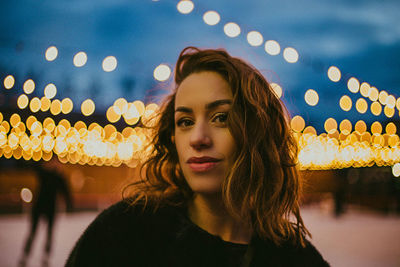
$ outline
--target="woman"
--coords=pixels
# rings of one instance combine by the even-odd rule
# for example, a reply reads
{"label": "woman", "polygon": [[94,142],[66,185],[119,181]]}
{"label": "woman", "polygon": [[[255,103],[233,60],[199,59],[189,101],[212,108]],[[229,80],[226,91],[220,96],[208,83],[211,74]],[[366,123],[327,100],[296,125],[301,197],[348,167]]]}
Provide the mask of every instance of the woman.
{"label": "woman", "polygon": [[156,124],[153,144],[153,152],[142,168],[144,174],[140,182],[132,184],[130,197],[106,210],[88,227],[70,255],[67,266],[328,266],[316,249],[305,239],[309,233],[303,224],[299,209],[300,183],[296,169],[297,147],[288,124],[284,107],[260,72],[240,59],[232,57],[223,50],[202,50],[189,46],[181,52],[175,68],[175,90],[165,101]]}

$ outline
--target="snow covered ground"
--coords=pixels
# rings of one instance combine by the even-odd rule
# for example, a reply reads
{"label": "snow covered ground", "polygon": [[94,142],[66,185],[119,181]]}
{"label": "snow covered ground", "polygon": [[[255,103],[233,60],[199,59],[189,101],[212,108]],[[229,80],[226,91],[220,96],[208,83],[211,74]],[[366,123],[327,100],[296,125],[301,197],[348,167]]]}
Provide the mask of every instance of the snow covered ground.
{"label": "snow covered ground", "polygon": [[[328,210],[319,205],[302,208],[303,219],[313,235],[312,243],[316,246],[327,261],[334,267],[361,266],[365,267],[380,266],[388,267],[395,266],[400,266],[400,217],[383,215],[375,213],[350,209],[341,218],[334,218]],[[63,266],[74,244],[84,229],[96,216],[97,212],[81,212],[77,213],[59,214],[55,225],[53,251],[48,266]],[[16,215],[0,215],[0,267],[10,267],[17,266],[24,242],[28,233],[29,219],[27,214],[20,214]],[[45,238],[45,224],[40,224],[31,254],[26,266],[33,267],[41,266],[41,259]]]}

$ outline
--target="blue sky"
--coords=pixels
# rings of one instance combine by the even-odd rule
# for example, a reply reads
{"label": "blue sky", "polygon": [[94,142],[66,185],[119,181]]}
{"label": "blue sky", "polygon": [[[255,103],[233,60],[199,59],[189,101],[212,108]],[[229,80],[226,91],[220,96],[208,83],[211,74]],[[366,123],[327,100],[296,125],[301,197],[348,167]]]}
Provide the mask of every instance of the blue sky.
{"label": "blue sky", "polygon": [[[315,126],[320,132],[325,119],[332,117],[339,121],[348,117],[354,124],[359,118],[371,123],[375,120],[386,121],[386,116],[373,116],[368,110],[366,114],[360,114],[355,110],[354,103],[361,95],[347,91],[345,78],[337,83],[330,82],[325,72],[329,66],[334,65],[340,68],[346,78],[354,76],[392,94],[396,97],[400,97],[400,24],[397,19],[400,12],[400,2],[393,0],[378,1],[374,0],[356,1],[334,0],[291,0],[271,1],[259,0],[237,1],[194,1],[195,8],[190,14],[182,15],[176,9],[176,0],[119,0],[113,1],[65,0],[39,1],[27,0],[0,2],[0,65],[3,71],[14,75],[20,85],[31,76],[36,78],[37,87],[35,94],[42,97],[44,85],[51,82],[57,85],[58,91],[56,98],[70,97],[75,102],[75,111],[79,111],[80,102],[89,97],[95,100],[97,114],[105,114],[105,110],[116,98],[123,97],[130,101],[138,99],[145,100],[148,96],[166,93],[171,81],[162,83],[153,80],[153,70],[158,64],[165,63],[173,67],[179,53],[185,46],[192,45],[202,47],[225,48],[232,54],[245,59],[261,70],[270,81],[280,83],[284,92],[283,99],[292,115],[302,115],[308,124]],[[295,47],[301,56],[297,64],[288,64],[281,55],[273,56],[266,54],[263,47],[251,47],[246,40],[246,33],[255,29],[264,36],[264,40],[276,40],[284,47]],[[203,12],[214,9],[221,15],[221,22],[215,26],[207,26],[202,19]],[[101,61],[108,55],[114,55],[118,61],[118,68],[109,74],[101,70]],[[242,32],[237,38],[229,38],[223,32],[223,25],[231,20],[241,27]],[[304,102],[304,93],[310,87],[319,93],[320,101],[314,108]],[[74,54],[84,50],[88,56],[88,63],[82,68],[73,67],[72,60]],[[58,46],[59,56],[54,62],[47,62],[44,57],[45,49],[51,45]],[[348,113],[339,108],[339,98],[345,94],[353,98],[353,107]],[[20,86],[12,89],[23,93]],[[392,120],[398,118],[398,112]]]}

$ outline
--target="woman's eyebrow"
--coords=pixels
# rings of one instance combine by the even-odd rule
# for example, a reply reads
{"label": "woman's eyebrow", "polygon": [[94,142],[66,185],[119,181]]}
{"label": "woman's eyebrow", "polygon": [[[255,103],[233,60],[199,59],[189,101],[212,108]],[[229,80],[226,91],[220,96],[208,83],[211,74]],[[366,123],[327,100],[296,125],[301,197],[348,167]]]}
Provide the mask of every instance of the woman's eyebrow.
{"label": "woman's eyebrow", "polygon": [[[205,107],[206,110],[210,110],[214,109],[219,106],[233,103],[231,99],[220,99],[222,100],[217,100],[206,104]],[[175,113],[178,112],[189,113],[193,113],[193,109],[184,106],[180,106],[175,109]]]}

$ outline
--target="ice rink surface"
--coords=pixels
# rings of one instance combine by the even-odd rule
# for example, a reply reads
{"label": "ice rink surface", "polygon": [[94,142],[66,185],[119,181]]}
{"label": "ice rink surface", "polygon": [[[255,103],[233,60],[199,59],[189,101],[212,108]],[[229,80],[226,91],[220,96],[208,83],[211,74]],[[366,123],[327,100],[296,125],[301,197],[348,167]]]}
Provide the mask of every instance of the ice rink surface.
{"label": "ice rink surface", "polygon": [[[316,246],[326,260],[334,267],[374,267],[400,267],[400,216],[379,214],[374,212],[349,209],[342,217],[334,218],[329,210],[320,205],[306,207],[302,208],[302,215],[306,225],[313,235],[312,243]],[[53,250],[48,266],[63,266],[74,244],[88,224],[95,218],[97,212],[78,212],[69,214],[60,213],[57,218],[54,231]],[[21,255],[23,245],[28,233],[29,221],[28,214],[19,214],[15,215],[0,215],[0,267],[9,267],[18,266],[18,260]],[[33,267],[40,267],[45,238],[45,223],[39,226],[33,246],[31,255],[26,266]]]}

